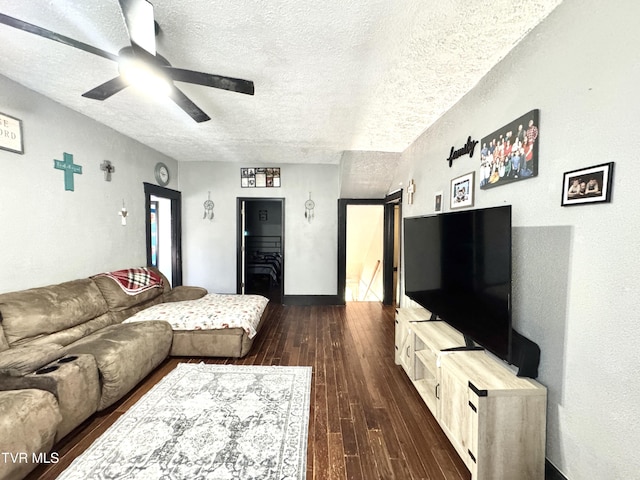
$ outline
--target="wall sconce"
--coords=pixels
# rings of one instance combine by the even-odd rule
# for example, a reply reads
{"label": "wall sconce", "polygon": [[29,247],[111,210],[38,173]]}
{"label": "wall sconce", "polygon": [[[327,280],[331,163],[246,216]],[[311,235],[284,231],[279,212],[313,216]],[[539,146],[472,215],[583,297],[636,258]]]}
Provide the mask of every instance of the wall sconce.
{"label": "wall sconce", "polygon": [[121,210],[117,214],[121,216],[121,223],[124,227],[127,223],[126,222],[126,217],[127,219],[128,212],[125,205],[124,199],[123,198],[122,206]]}
{"label": "wall sconce", "polygon": [[309,192],[309,198],[305,203],[305,217],[310,224],[312,222],[311,221],[314,217],[314,213],[315,203],[311,198],[311,192]]}
{"label": "wall sconce", "polygon": [[207,218],[211,221],[214,217],[214,203],[210,198],[210,190],[208,193],[208,198],[203,204],[204,208],[204,212],[203,219],[207,219]]}

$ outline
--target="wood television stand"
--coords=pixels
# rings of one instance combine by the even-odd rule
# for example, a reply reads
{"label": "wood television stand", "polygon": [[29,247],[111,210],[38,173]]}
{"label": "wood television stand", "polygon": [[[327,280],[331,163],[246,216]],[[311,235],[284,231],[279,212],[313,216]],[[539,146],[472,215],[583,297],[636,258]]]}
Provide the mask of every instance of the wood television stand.
{"label": "wood television stand", "polygon": [[443,350],[465,345],[463,335],[443,321],[428,321],[432,314],[423,308],[399,308],[396,313],[395,348],[395,363],[402,366],[420,395],[471,472],[473,480],[544,480],[546,419],[546,388],[530,378],[519,377],[501,361],[482,351],[466,351],[444,352]]}

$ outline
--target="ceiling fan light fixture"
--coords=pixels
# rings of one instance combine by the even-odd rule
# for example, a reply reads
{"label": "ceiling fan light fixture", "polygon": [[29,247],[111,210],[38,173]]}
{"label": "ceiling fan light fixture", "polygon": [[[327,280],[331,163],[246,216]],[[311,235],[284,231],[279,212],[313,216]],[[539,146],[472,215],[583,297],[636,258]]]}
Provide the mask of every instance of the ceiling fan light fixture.
{"label": "ceiling fan light fixture", "polygon": [[209,116],[190,99],[173,83],[174,81],[226,90],[254,96],[254,85],[252,81],[172,67],[168,61],[155,51],[155,35],[159,27],[153,16],[153,7],[148,0],[118,0],[123,14],[129,35],[130,46],[122,47],[117,55],[99,48],[7,15],[0,13],[0,23],[119,63],[119,75],[83,93],[82,97],[100,101],[106,100],[129,86],[133,86],[145,94],[168,97],[196,122],[201,123],[210,120]]}
{"label": "ceiling fan light fixture", "polygon": [[120,61],[119,66],[120,74],[129,85],[151,95],[160,95],[169,96],[172,89],[172,82],[164,75],[144,62],[136,59],[127,58]]}

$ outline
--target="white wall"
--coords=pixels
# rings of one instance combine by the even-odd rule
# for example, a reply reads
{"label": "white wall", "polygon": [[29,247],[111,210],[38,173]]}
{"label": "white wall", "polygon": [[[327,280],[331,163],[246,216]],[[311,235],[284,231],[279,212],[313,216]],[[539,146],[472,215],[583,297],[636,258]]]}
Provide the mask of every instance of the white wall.
{"label": "white wall", "polygon": [[[284,250],[284,295],[337,295],[337,200],[339,196],[338,165],[264,165],[281,168],[281,188],[240,188],[240,167],[255,167],[251,160],[241,163],[203,162],[184,162],[180,164],[180,188],[183,193],[183,252],[184,284],[199,285],[213,292],[236,293],[237,197],[247,197],[284,198],[284,227],[285,231]],[[215,207],[215,217],[213,221],[203,219],[203,204],[210,190]],[[309,191],[315,203],[315,217],[311,223],[306,221],[304,203],[309,197]]]}
{"label": "white wall", "polygon": [[[513,204],[514,322],[517,329],[540,345],[542,353],[539,381],[548,387],[547,458],[570,480],[638,478],[637,447],[640,443],[639,403],[640,323],[637,318],[640,310],[640,256],[637,251],[640,228],[637,181],[640,122],[639,110],[640,100],[640,31],[637,27],[640,5],[633,0],[608,3],[595,0],[567,0],[467,95],[404,152],[391,190],[413,178],[417,186],[414,205],[404,205],[404,216],[433,213],[433,194],[442,189],[448,197],[450,179],[474,170],[479,173],[479,152],[456,160],[450,169],[446,161],[452,145],[460,149],[469,135],[478,140],[534,108],[540,109],[539,174],[536,178],[487,190],[476,189],[476,208]],[[615,161],[612,204],[560,207],[562,172]]]}
{"label": "white wall", "polygon": [[[0,112],[22,120],[25,155],[0,150],[0,292],[12,291],[85,277],[99,272],[142,265],[146,264],[143,181],[155,183],[153,172],[155,163],[162,160],[175,172],[177,163],[173,160],[9,80],[0,75]],[[64,172],[53,168],[54,159],[62,160],[64,152],[73,154],[74,163],[83,166],[83,173],[75,176],[75,191],[64,191]],[[111,182],[106,182],[99,165],[106,159],[110,160],[116,169]],[[122,226],[119,214],[124,199],[128,211],[127,226]],[[169,188],[175,188],[176,181],[172,180]]]}

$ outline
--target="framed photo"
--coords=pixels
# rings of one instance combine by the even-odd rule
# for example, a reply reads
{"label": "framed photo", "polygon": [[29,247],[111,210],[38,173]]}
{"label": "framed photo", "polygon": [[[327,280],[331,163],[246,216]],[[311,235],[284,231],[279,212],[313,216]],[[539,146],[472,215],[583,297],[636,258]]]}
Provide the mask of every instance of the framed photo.
{"label": "framed photo", "polygon": [[19,119],[0,113],[0,149],[22,154],[24,153],[22,130],[22,123]]}
{"label": "framed photo", "polygon": [[443,207],[443,192],[441,191],[434,194],[434,211],[437,212],[441,212]]}
{"label": "framed photo", "polygon": [[480,168],[480,189],[487,189],[535,177],[538,173],[538,150],[540,130],[539,123],[539,110],[532,110],[492,133],[482,138],[481,143]]}
{"label": "framed photo", "polygon": [[241,168],[241,188],[272,187],[280,187],[281,183],[280,168],[269,167],[269,168],[254,167],[252,168]]}
{"label": "framed photo", "polygon": [[241,168],[241,188],[252,188],[256,186],[256,181],[255,168]]}
{"label": "framed photo", "polygon": [[470,207],[474,206],[474,182],[475,172],[471,172],[451,180],[450,205],[451,209]]}
{"label": "framed photo", "polygon": [[614,162],[608,163],[581,169],[567,172],[563,174],[562,200],[561,205],[564,206],[577,205],[591,203],[605,203],[611,201],[611,197],[613,170]]}

